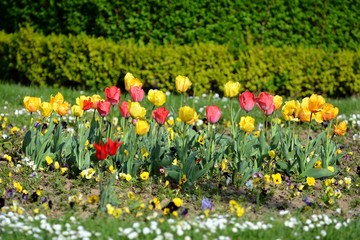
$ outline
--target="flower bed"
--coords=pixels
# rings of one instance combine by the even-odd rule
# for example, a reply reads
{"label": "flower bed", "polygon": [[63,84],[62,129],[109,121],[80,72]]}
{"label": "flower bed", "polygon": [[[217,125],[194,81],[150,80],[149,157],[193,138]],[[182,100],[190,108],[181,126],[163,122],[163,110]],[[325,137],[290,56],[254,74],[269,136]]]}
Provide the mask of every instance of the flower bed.
{"label": "flower bed", "polygon": [[[206,220],[218,212],[237,219],[255,212],[263,206],[279,209],[323,210],[338,207],[342,213],[351,203],[356,207],[360,204],[355,201],[348,202],[358,180],[354,169],[350,169],[347,164],[354,154],[343,148],[341,143],[347,130],[347,121],[338,118],[339,109],[326,101],[322,96],[314,94],[299,101],[294,99],[283,102],[283,97],[263,92],[257,94],[241,91],[238,83],[230,81],[224,85],[225,105],[221,107],[211,103],[204,107],[204,114],[194,108],[186,94],[192,83],[186,76],[178,76],[175,81],[176,88],[180,96],[178,106],[167,105],[168,94],[154,88],[146,94],[151,110],[144,107],[145,94],[140,80],[129,73],[125,76],[125,94],[116,86],[106,88],[103,95],[79,96],[72,107],[60,92],[46,101],[34,96],[27,96],[23,100],[29,123],[24,133],[14,126],[6,128],[9,122],[2,116],[3,138],[16,142],[21,137],[21,148],[16,152],[5,147],[0,178],[3,191],[0,203],[4,215],[14,212],[21,215],[45,214],[60,217],[68,211],[82,212],[87,216],[106,216],[120,220],[146,218],[153,215],[161,222],[165,219],[185,219],[187,215],[196,216],[198,210]],[[254,225],[243,223],[232,227],[238,231]],[[348,217],[357,216],[358,212],[346,210],[344,214]],[[261,113],[261,118],[253,113],[257,107]],[[137,238],[143,233],[136,231],[131,231]],[[290,200],[295,206],[290,205],[286,200]]]}

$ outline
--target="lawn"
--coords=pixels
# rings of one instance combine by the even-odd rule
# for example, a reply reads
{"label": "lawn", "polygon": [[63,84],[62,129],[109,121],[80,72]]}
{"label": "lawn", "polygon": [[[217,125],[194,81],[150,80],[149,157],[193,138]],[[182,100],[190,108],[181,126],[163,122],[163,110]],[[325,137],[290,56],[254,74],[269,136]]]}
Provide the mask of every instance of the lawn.
{"label": "lawn", "polygon": [[[149,94],[142,99],[140,110],[131,112],[131,117],[125,118],[119,110],[119,104],[132,98],[124,89],[118,102],[101,116],[99,109],[86,111],[80,116],[74,116],[75,110],[68,111],[62,116],[55,112],[45,118],[37,111],[31,114],[25,108],[23,100],[27,96],[38,97],[43,101],[50,102],[50,96],[57,98],[59,91],[72,107],[77,104],[76,98],[96,94],[105,99],[107,95],[103,90],[92,91],[30,87],[0,83],[0,122],[1,126],[0,159],[0,204],[1,208],[0,239],[247,239],[356,239],[360,232],[360,202],[359,198],[360,170],[360,107],[358,98],[338,99],[325,99],[339,109],[338,117],[321,123],[286,121],[282,109],[286,104],[285,98],[280,108],[267,116],[256,105],[248,114],[240,108],[238,98],[212,94],[195,97],[184,94],[166,93],[166,103],[156,104],[164,96],[148,99]],[[162,125],[152,115],[162,105],[169,111],[166,122]],[[206,112],[206,106],[215,105],[221,110],[221,118],[216,122],[216,108],[213,116]],[[331,132],[344,119],[347,126],[343,136]],[[132,114],[141,114],[142,105],[147,111],[145,115],[136,119]],[[186,119],[192,108],[198,115]],[[248,121],[247,117],[252,117],[255,122]],[[182,112],[183,105],[190,107]],[[115,150],[114,155],[106,146]],[[310,118],[315,117],[315,112],[310,114]]]}

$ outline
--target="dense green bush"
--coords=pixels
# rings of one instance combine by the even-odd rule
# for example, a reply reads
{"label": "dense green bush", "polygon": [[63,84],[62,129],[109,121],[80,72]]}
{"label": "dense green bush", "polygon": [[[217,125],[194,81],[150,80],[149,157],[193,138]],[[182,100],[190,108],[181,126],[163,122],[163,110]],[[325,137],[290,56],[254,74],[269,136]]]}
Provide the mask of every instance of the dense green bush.
{"label": "dense green bush", "polygon": [[182,1],[144,0],[132,1],[116,0],[64,0],[60,1],[48,0],[35,1],[31,0],[25,0],[9,1],[0,1],[0,30],[4,30],[9,33],[16,32],[27,23],[46,35],[53,33],[57,34],[74,35],[82,33],[97,37],[111,38],[116,42],[130,38],[136,41],[151,42],[158,44],[170,43],[179,44],[190,44],[212,41],[219,44],[228,44],[235,53],[237,48],[246,48],[247,43],[251,42],[268,46],[298,45],[330,48],[335,50],[342,49],[358,50],[360,39],[360,0],[237,0],[233,1],[225,0],[214,1],[210,0]]}
{"label": "dense green bush", "polygon": [[171,45],[157,46],[153,44],[140,45],[130,41],[124,41],[119,44],[100,38],[91,38],[84,35],[72,36],[56,35],[44,36],[35,32],[30,28],[25,28],[14,34],[0,33],[1,75],[18,82],[28,84],[76,87],[84,89],[100,89],[115,84],[123,87],[123,79],[126,72],[131,72],[145,83],[144,87],[174,91],[174,82],[177,75],[187,75],[194,84],[192,88],[197,95],[206,92],[212,91],[221,93],[223,85],[229,80],[238,81],[242,84],[243,90],[258,91],[268,91],[286,96],[307,96],[312,93],[320,93],[329,96],[348,96],[360,93],[360,50],[356,51],[343,50],[336,52],[327,51],[323,49],[284,46],[280,48],[272,46],[250,45],[247,50],[238,51],[234,57],[227,47],[211,43],[203,43],[190,46]]}

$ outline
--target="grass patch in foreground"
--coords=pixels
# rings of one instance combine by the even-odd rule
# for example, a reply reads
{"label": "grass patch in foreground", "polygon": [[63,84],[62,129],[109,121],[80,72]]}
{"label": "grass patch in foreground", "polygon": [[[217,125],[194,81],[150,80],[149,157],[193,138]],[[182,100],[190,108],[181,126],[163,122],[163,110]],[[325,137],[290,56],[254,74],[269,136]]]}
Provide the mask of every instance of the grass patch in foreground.
{"label": "grass patch in foreground", "polygon": [[227,215],[211,215],[207,217],[203,215],[190,219],[182,218],[178,219],[170,218],[153,219],[149,218],[138,221],[138,219],[129,219],[122,221],[102,217],[98,217],[91,219],[78,219],[71,217],[67,219],[53,220],[48,219],[43,215],[38,215],[30,218],[12,213],[0,215],[1,220],[0,229],[2,235],[1,239],[104,239],[214,239],[236,239],[240,237],[243,239],[339,239],[356,239],[360,232],[360,223],[359,219],[352,220],[330,217],[324,214],[312,215],[305,219],[301,216],[290,216],[287,212],[283,212],[275,217],[267,217],[262,221],[254,222],[241,219]]}

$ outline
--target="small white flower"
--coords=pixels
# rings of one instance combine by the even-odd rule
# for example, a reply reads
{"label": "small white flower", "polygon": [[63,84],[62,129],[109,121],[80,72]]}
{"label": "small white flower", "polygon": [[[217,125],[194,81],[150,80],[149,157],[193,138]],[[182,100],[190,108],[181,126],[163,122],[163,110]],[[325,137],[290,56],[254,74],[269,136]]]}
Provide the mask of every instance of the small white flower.
{"label": "small white flower", "polygon": [[126,228],[122,231],[124,235],[128,235],[134,230],[131,228]]}
{"label": "small white flower", "polygon": [[325,230],[321,230],[320,234],[324,237],[328,234],[327,233]]}
{"label": "small white flower", "polygon": [[181,227],[178,227],[177,230],[177,234],[178,236],[182,236],[184,233],[184,232]]}
{"label": "small white flower", "polygon": [[128,239],[134,239],[138,238],[138,233],[136,232],[131,232],[127,235]]}
{"label": "small white flower", "polygon": [[135,222],[134,224],[133,222],[133,227],[134,229],[138,229],[140,227],[140,223],[139,222]]}
{"label": "small white flower", "polygon": [[173,234],[168,232],[165,232],[164,235],[165,239],[169,240],[173,240],[174,238]]}
{"label": "small white flower", "polygon": [[309,227],[308,226],[304,226],[303,229],[306,233],[307,232],[309,231]]}
{"label": "small white flower", "polygon": [[144,227],[142,231],[144,235],[147,235],[151,233],[151,229],[147,227]]}
{"label": "small white flower", "polygon": [[338,230],[341,228],[341,222],[339,222],[335,225],[335,229]]}
{"label": "small white flower", "polygon": [[289,214],[289,211],[287,210],[280,210],[279,213],[279,215],[283,216],[281,215],[285,215]]}

